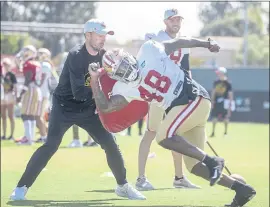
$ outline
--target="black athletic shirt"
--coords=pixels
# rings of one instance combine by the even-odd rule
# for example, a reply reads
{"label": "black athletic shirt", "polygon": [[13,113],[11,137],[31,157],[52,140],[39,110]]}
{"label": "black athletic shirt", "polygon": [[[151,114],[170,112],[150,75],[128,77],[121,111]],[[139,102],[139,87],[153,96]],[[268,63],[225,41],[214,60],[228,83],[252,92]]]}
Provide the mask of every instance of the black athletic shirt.
{"label": "black athletic shirt", "polygon": [[85,44],[81,45],[78,45],[71,49],[64,64],[64,66],[59,79],[59,82],[54,92],[55,97],[69,107],[73,107],[84,108],[90,106],[95,106],[95,103],[93,97],[92,91],[90,87],[90,76],[88,72],[88,67],[90,63],[97,62],[101,63],[102,57],[106,51],[102,49],[96,56],[90,55],[87,50]]}
{"label": "black athletic shirt", "polygon": [[216,100],[220,99],[218,100],[222,99],[224,102],[224,99],[228,99],[228,95],[229,91],[232,91],[232,87],[231,83],[227,80],[216,80],[213,85],[213,89],[215,93],[215,102],[221,102]]}
{"label": "black athletic shirt", "polygon": [[14,84],[18,83],[17,82],[16,76],[11,72],[7,72],[4,77],[3,80],[3,85],[5,93],[7,93],[12,92],[14,88]]}

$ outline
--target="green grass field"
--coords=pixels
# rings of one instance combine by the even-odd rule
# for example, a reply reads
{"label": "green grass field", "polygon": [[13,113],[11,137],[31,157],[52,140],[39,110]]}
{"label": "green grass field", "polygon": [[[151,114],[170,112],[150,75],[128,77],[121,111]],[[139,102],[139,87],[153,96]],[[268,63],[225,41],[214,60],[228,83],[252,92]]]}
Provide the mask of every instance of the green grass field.
{"label": "green grass field", "polygon": [[[147,167],[147,175],[152,184],[157,188],[155,191],[143,192],[148,199],[144,201],[133,201],[117,197],[114,192],[116,184],[113,177],[104,176],[104,173],[110,171],[106,163],[105,156],[100,147],[94,148],[70,149],[65,147],[71,140],[72,136],[71,129],[65,135],[63,142],[60,149],[51,160],[29,191],[27,195],[28,201],[13,202],[9,201],[9,196],[19,179],[30,157],[34,151],[39,145],[31,146],[17,146],[13,143],[9,141],[2,141],[1,152],[1,206],[34,206],[38,207],[45,206],[77,207],[108,206],[135,206],[139,207],[148,206],[158,206],[166,207],[171,206],[192,207],[218,207],[231,202],[234,195],[233,192],[220,186],[210,187],[207,182],[186,172],[189,179],[203,187],[201,190],[188,190],[174,189],[172,186],[174,171],[173,164],[170,152],[158,146],[155,142],[152,146],[151,151],[156,153],[156,157],[149,159]],[[215,138],[209,138],[210,142],[219,154],[226,159],[226,164],[233,173],[238,173],[245,177],[248,183],[254,186],[257,192],[257,196],[246,206],[253,207],[269,207],[269,125],[255,124],[242,124],[234,123],[230,125],[228,138],[222,138],[223,129],[223,125],[218,124]],[[123,154],[125,160],[127,171],[127,176],[130,183],[135,184],[137,173],[137,156],[140,139],[137,135],[137,126],[133,126],[133,137],[118,136],[117,139]],[[15,137],[21,136],[23,132],[21,120],[17,120],[17,125]],[[87,139],[87,134],[82,130],[80,130],[81,138]],[[209,123],[208,128],[208,132],[210,132],[211,126]],[[212,154],[207,146],[206,151]]]}

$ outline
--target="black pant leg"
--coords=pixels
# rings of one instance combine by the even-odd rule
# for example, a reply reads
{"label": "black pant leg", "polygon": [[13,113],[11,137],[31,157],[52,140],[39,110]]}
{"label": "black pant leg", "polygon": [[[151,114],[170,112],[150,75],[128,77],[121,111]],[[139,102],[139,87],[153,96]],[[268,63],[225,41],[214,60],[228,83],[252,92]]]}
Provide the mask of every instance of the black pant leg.
{"label": "black pant leg", "polygon": [[29,187],[32,185],[42,170],[47,164],[48,162],[57,150],[62,140],[64,133],[72,126],[72,122],[70,122],[64,114],[63,110],[59,104],[53,103],[52,111],[51,111],[48,129],[48,133],[46,142],[40,147],[35,151],[28,163],[24,173],[23,174],[17,186],[20,187],[24,186]]}
{"label": "black pant leg", "polygon": [[128,127],[127,132],[127,133],[130,137],[131,133],[131,127],[132,126]]}
{"label": "black pant leg", "polygon": [[138,125],[139,135],[142,135],[142,133],[143,121],[145,120],[141,119],[138,121]]}
{"label": "black pant leg", "polygon": [[97,114],[96,114],[91,117],[90,117],[86,120],[81,120],[81,122],[77,125],[79,126],[87,131],[90,136],[98,143],[99,143],[102,148],[105,152],[106,154],[107,162],[110,168],[116,179],[117,183],[117,184],[122,185],[126,183],[127,183],[126,176],[126,170],[124,165],[124,161],[120,150],[119,147],[116,142],[114,136],[110,133],[103,127],[101,122]]}

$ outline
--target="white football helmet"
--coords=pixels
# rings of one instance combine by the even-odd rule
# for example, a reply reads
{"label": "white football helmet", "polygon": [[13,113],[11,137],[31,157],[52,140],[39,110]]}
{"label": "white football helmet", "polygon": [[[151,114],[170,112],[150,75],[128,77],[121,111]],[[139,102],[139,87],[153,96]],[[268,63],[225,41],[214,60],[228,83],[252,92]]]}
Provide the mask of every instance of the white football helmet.
{"label": "white football helmet", "polygon": [[19,57],[23,62],[25,62],[30,59],[35,58],[36,58],[37,54],[37,49],[32,45],[28,45],[24,47],[23,47],[21,51],[15,56]]}
{"label": "white football helmet", "polygon": [[128,53],[123,51],[123,49],[117,49],[119,48],[111,50],[110,50],[105,53],[102,59],[102,67],[106,70],[109,77],[116,80],[127,83],[134,81],[138,77],[139,73],[137,62],[135,58],[131,55]]}
{"label": "white football helmet", "polygon": [[37,56],[39,61],[44,61],[48,60],[47,61],[51,59],[51,52],[46,48],[39,48],[37,52]]}

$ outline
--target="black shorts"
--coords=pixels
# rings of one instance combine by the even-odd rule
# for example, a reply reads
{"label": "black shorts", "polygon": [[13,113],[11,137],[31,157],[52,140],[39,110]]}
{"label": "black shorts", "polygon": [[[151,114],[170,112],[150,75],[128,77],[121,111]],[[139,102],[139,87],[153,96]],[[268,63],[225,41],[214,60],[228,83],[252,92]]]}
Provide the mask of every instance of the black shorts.
{"label": "black shorts", "polygon": [[223,104],[215,104],[211,112],[211,117],[214,118],[222,119],[226,118],[227,112],[226,108],[225,110]]}
{"label": "black shorts", "polygon": [[189,77],[186,77],[184,81],[183,89],[180,94],[172,103],[170,107],[166,110],[166,114],[175,106],[184,105],[189,104],[190,101],[194,101],[198,96],[200,96],[211,101],[209,94],[206,89],[194,80],[189,79]]}

